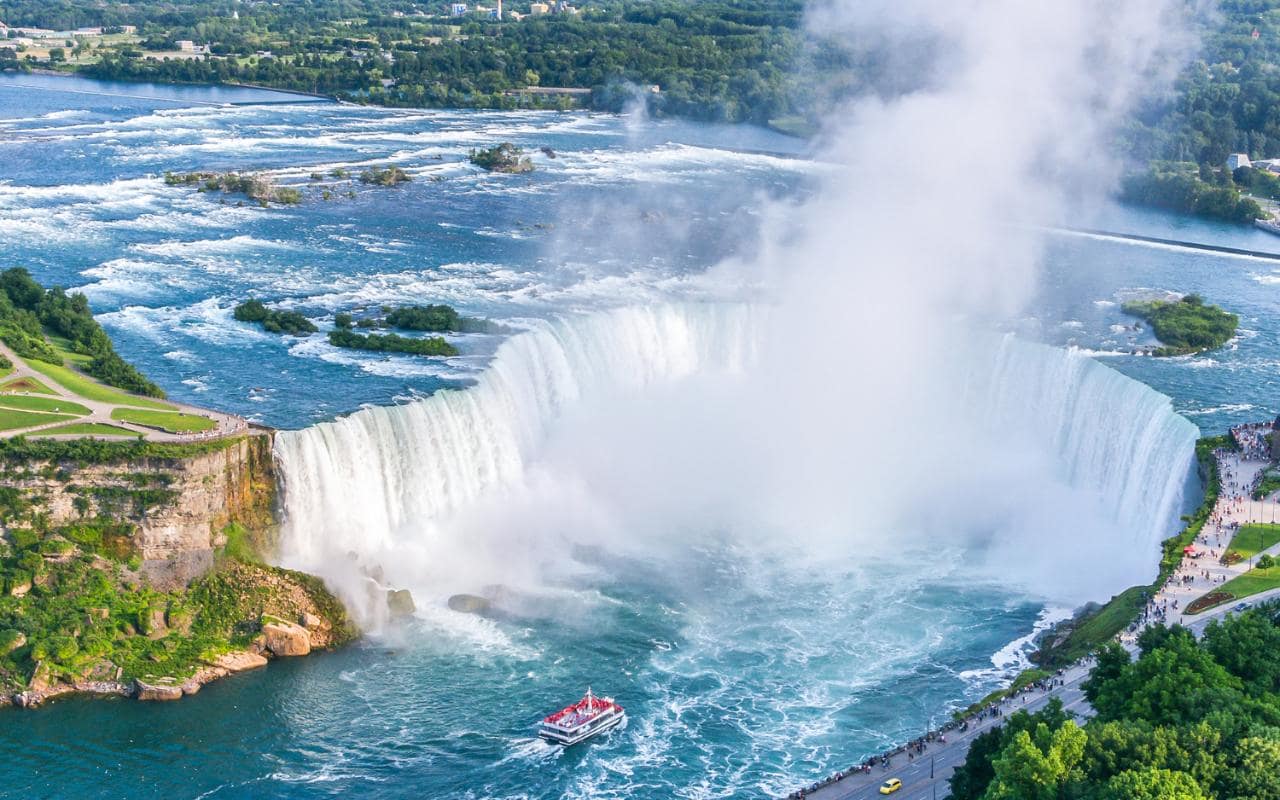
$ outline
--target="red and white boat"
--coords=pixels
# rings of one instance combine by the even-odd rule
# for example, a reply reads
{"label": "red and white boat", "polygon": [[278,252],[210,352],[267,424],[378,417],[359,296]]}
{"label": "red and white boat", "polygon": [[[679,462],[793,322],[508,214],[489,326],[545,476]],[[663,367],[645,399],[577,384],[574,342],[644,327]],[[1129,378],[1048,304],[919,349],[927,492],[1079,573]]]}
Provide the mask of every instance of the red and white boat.
{"label": "red and white boat", "polygon": [[575,744],[612,728],[624,721],[626,717],[624,709],[610,698],[595,698],[590,689],[582,700],[544,718],[539,729],[539,735],[543,738],[565,745]]}

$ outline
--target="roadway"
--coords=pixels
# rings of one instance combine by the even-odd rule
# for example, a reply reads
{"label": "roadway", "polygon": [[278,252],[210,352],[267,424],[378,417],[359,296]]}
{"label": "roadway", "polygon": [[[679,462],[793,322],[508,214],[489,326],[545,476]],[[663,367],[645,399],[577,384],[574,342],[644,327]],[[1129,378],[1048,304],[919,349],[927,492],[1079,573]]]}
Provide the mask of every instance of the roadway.
{"label": "roadway", "polygon": [[[946,743],[931,742],[923,753],[910,760],[905,750],[893,754],[889,767],[873,767],[870,773],[854,773],[803,796],[823,800],[863,800],[880,797],[879,788],[886,779],[897,777],[904,786],[892,796],[898,800],[934,800],[949,797],[949,779],[966,757],[971,743],[978,735],[1001,724],[1005,716],[1022,709],[1037,711],[1055,697],[1061,700],[1065,709],[1083,721],[1094,714],[1081,689],[1091,667],[1088,659],[1069,668],[1060,677],[1062,684],[1046,691],[1026,690],[995,705],[1003,714],[970,723],[968,731],[948,731]],[[1249,497],[1253,484],[1270,462],[1249,459],[1230,451],[1218,457],[1224,484],[1215,508],[1215,520],[1205,527],[1195,544],[1215,557],[1230,543],[1231,525],[1275,519],[1275,497],[1253,502]],[[1249,569],[1249,561],[1224,566],[1214,557],[1202,564],[1200,559],[1187,558],[1153,600],[1151,606],[1168,608],[1167,624],[1182,624],[1199,637],[1210,622],[1231,612],[1236,603],[1229,603],[1189,617],[1179,613],[1190,601]],[[1280,598],[1280,589],[1273,589],[1247,598],[1250,604]],[[1131,654],[1136,653],[1137,632],[1125,632],[1119,641]],[[1280,557],[1280,543],[1264,551]],[[1148,619],[1144,625],[1157,624],[1158,620]]]}

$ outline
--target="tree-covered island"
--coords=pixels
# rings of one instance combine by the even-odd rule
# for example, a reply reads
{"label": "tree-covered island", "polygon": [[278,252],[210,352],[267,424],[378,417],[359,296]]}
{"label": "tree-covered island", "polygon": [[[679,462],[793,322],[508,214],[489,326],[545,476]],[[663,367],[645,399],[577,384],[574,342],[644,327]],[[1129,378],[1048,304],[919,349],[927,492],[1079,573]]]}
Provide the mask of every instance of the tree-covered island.
{"label": "tree-covered island", "polygon": [[1220,347],[1234,336],[1238,325],[1238,317],[1216,306],[1205,304],[1199,295],[1189,294],[1176,301],[1158,300],[1125,302],[1122,307],[1124,313],[1142,318],[1150,324],[1153,332],[1162,345],[1152,353],[1157,356],[1169,356],[1186,355]]}
{"label": "tree-covered island", "polygon": [[469,157],[471,163],[488,171],[514,174],[530,172],[534,170],[534,166],[530,158],[524,155],[523,149],[508,142],[504,142],[494,147],[471,151]]}
{"label": "tree-covered island", "polygon": [[317,332],[318,328],[301,312],[270,309],[259,300],[251,299],[236,306],[232,317],[238,321],[260,324],[267,332],[302,336]]}

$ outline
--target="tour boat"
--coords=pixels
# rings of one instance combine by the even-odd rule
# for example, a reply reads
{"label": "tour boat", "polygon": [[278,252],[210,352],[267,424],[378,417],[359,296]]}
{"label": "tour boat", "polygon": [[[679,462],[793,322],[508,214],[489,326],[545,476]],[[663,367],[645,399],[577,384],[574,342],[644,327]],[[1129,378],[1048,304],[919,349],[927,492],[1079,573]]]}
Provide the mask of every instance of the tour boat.
{"label": "tour boat", "polygon": [[1255,226],[1270,233],[1280,235],[1280,222],[1275,219],[1254,219]]}
{"label": "tour boat", "polygon": [[563,745],[572,745],[615,727],[626,719],[624,709],[610,698],[595,698],[589,688],[582,700],[544,718],[540,726],[539,733],[541,737]]}

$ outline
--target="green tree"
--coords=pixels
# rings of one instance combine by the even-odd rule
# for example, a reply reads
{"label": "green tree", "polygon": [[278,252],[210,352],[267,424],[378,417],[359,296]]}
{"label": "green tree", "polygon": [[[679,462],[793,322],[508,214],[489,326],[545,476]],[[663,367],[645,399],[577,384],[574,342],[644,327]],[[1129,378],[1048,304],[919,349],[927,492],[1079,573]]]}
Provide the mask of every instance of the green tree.
{"label": "green tree", "polygon": [[988,800],[1058,800],[1065,786],[1083,778],[1080,766],[1087,739],[1087,734],[1072,721],[1067,721],[1055,730],[1040,722],[1032,733],[1024,730],[1017,733],[994,763],[994,778],[984,797]]}
{"label": "green tree", "polygon": [[1235,765],[1224,774],[1220,794],[1233,800],[1272,800],[1280,797],[1280,738],[1273,729],[1266,737],[1250,737],[1240,740],[1235,749]]}
{"label": "green tree", "polygon": [[1193,777],[1183,772],[1165,769],[1148,768],[1140,770],[1131,770],[1120,773],[1109,780],[1100,800],[1210,800]]}

